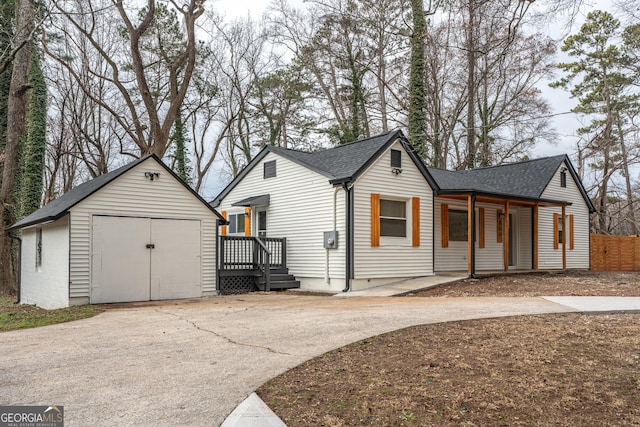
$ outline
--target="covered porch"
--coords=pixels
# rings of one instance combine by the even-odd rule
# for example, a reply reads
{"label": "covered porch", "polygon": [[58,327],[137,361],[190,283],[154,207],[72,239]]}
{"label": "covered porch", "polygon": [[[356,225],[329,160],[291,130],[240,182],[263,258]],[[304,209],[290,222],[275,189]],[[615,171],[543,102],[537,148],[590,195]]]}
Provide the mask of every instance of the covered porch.
{"label": "covered porch", "polygon": [[462,192],[451,191],[447,193],[443,192],[436,196],[434,232],[434,271],[463,271],[465,267],[467,272],[471,277],[498,272],[537,271],[540,251],[540,218],[543,210],[547,216],[553,209],[553,227],[543,229],[543,233],[553,233],[562,267],[566,268],[567,246],[561,242],[567,242],[568,219],[565,210],[570,203],[562,201],[492,194],[472,191]]}

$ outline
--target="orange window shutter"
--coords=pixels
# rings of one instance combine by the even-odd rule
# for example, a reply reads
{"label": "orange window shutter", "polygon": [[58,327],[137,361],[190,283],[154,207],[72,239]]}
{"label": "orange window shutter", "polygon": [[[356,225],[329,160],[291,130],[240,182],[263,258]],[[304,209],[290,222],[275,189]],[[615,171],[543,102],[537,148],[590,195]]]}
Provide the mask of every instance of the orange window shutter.
{"label": "orange window shutter", "polygon": [[485,210],[484,208],[480,208],[478,209],[479,231],[479,248],[485,248]]}
{"label": "orange window shutter", "polygon": [[448,247],[449,240],[448,236],[449,232],[448,213],[448,204],[442,204],[441,207],[441,245],[444,249]]}
{"label": "orange window shutter", "polygon": [[574,249],[574,215],[572,214],[570,215],[569,216],[569,234],[570,232],[569,239],[569,249],[572,250]]}
{"label": "orange window shutter", "polygon": [[558,249],[559,247],[559,224],[558,226],[559,220],[559,214],[554,212],[553,217],[553,223],[554,243],[554,249]]}
{"label": "orange window shutter", "polygon": [[412,200],[412,247],[419,247],[420,245],[420,197],[413,197]]}
{"label": "orange window shutter", "polygon": [[376,247],[380,246],[380,194],[376,194],[372,193],[371,196],[371,246]]}
{"label": "orange window shutter", "polygon": [[501,210],[497,210],[497,219],[496,223],[497,227],[496,233],[497,237],[497,243],[502,243],[503,241],[503,215],[502,217],[503,211]]}
{"label": "orange window shutter", "polygon": [[[227,234],[227,225],[223,225],[221,228],[221,234],[222,236],[226,236]],[[227,213],[226,211],[222,211],[221,214],[224,219],[227,220]]]}
{"label": "orange window shutter", "polygon": [[244,221],[245,221],[244,226],[245,236],[251,236],[251,208],[246,207],[248,208],[245,208],[245,212]]}

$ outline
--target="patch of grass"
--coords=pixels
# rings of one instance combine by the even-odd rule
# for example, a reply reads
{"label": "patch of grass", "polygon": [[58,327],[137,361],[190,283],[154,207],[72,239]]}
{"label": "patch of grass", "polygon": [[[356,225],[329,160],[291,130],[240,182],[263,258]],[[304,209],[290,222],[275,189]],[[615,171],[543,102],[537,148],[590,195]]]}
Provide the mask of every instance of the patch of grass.
{"label": "patch of grass", "polygon": [[28,305],[14,304],[14,298],[6,297],[0,297],[0,332],[37,327],[67,322],[92,317],[104,311],[103,308],[88,305],[71,307],[62,309],[51,310],[47,310],[34,306]]}
{"label": "patch of grass", "polygon": [[290,427],[315,425],[336,426],[358,425],[393,426],[487,426],[491,425],[528,426],[640,426],[640,314],[585,315],[572,313],[566,314],[477,320],[418,326],[370,338],[333,351],[300,365],[263,385],[257,392]]}

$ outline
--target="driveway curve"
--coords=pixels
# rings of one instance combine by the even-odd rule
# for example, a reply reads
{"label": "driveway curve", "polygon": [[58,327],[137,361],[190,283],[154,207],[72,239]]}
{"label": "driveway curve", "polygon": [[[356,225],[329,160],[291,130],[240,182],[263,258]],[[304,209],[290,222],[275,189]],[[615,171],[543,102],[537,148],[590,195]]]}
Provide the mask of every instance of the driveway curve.
{"label": "driveway curve", "polygon": [[219,425],[237,405],[264,382],[304,361],[336,348],[367,337],[415,325],[460,320],[517,315],[568,312],[577,310],[542,298],[352,298],[348,299],[284,294],[250,294],[186,301],[128,305],[111,307],[96,317],[64,324],[0,334],[0,405],[64,405],[66,426]]}

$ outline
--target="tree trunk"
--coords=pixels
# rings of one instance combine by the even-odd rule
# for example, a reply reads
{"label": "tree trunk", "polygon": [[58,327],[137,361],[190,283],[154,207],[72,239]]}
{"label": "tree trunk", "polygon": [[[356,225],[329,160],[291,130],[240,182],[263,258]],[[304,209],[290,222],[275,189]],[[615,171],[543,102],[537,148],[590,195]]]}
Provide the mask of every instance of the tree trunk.
{"label": "tree trunk", "polygon": [[616,119],[617,129],[619,137],[622,159],[622,165],[624,174],[625,182],[628,211],[628,220],[631,227],[630,232],[634,235],[638,235],[638,228],[635,216],[635,205],[629,167],[628,152],[624,136],[624,131],[622,128],[621,119],[618,111]]}
{"label": "tree trunk", "polygon": [[18,146],[20,139],[25,137],[28,100],[28,82],[31,63],[32,44],[30,39],[34,24],[34,10],[32,0],[16,0],[16,29],[15,44],[23,47],[17,52],[14,60],[8,102],[7,136],[5,150],[5,160],[0,191],[0,200],[2,204],[0,211],[0,224],[3,228],[2,238],[0,242],[0,293],[15,292],[11,251],[12,241],[9,233],[4,232],[4,228],[11,225],[14,221],[14,186],[18,163]]}
{"label": "tree trunk", "polygon": [[469,0],[468,7],[469,20],[467,24],[467,64],[468,68],[467,83],[467,117],[466,124],[467,158],[466,167],[472,170],[475,166],[476,149],[475,144],[476,135],[475,128],[475,64],[476,66],[474,33],[475,19],[475,7],[474,0]]}
{"label": "tree trunk", "polygon": [[409,85],[409,109],[408,113],[409,131],[409,140],[416,149],[418,156],[423,160],[426,156],[426,134],[425,95],[425,52],[426,22],[423,4],[423,0],[412,0],[411,5],[413,20],[413,31],[411,37],[411,51]]}

